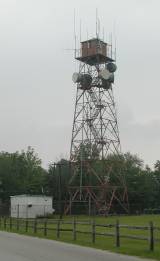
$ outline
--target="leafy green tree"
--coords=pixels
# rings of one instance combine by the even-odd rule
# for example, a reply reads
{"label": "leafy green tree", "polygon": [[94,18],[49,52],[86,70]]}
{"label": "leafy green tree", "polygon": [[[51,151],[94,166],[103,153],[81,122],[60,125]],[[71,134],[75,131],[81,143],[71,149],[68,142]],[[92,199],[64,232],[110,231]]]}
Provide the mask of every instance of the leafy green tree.
{"label": "leafy green tree", "polygon": [[46,185],[45,189],[46,189],[48,194],[53,195],[53,199],[57,201],[60,197],[62,200],[65,200],[67,195],[68,189],[68,184],[71,174],[70,164],[68,160],[62,159],[56,163],[50,164],[49,167],[48,173],[46,177]]}
{"label": "leafy green tree", "polygon": [[3,200],[5,200],[9,198],[9,196],[17,194],[27,193],[34,194],[41,194],[44,180],[46,172],[41,166],[41,161],[38,157],[37,155],[31,147],[28,147],[27,151],[17,152],[13,153],[3,152],[0,153],[0,195]]}
{"label": "leafy green tree", "polygon": [[160,207],[160,160],[157,160],[154,166],[154,171],[153,173],[156,186],[156,197],[155,199],[156,205],[159,209]]}

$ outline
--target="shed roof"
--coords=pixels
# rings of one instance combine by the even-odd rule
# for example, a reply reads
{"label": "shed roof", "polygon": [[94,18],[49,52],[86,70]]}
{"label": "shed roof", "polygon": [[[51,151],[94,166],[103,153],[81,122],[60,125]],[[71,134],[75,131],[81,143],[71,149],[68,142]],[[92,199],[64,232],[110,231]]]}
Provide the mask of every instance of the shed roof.
{"label": "shed roof", "polygon": [[102,40],[98,38],[93,38],[86,40],[81,42],[81,43],[90,42],[96,40],[101,42],[105,44],[108,44]]}
{"label": "shed roof", "polygon": [[49,198],[53,198],[51,196],[41,195],[35,195],[25,194],[21,194],[23,195],[18,195],[10,196],[10,198],[19,197],[42,197],[45,198],[43,197],[47,198],[45,197]]}

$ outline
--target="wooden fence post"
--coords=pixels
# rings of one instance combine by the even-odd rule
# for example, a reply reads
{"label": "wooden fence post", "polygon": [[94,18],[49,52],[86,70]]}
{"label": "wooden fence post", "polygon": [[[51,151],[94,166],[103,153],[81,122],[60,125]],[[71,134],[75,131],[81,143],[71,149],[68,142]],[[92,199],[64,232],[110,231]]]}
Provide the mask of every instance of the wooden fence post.
{"label": "wooden fence post", "polygon": [[60,236],[60,220],[58,220],[57,225],[57,238],[61,237]]}
{"label": "wooden fence post", "polygon": [[96,228],[95,230],[96,226],[95,221],[94,219],[92,222],[92,243],[95,243],[95,239],[96,233],[95,234],[96,230],[95,232]]}
{"label": "wooden fence post", "polygon": [[76,238],[76,220],[74,216],[73,221],[73,239],[75,242]]}
{"label": "wooden fence post", "polygon": [[12,217],[10,217],[10,230],[12,230]]}
{"label": "wooden fence post", "polygon": [[19,203],[17,206],[17,218],[19,218]]}
{"label": "wooden fence post", "polygon": [[4,229],[6,229],[6,217],[4,217]]}
{"label": "wooden fence post", "polygon": [[151,220],[149,223],[149,239],[150,251],[154,251],[154,228],[153,223]]}
{"label": "wooden fence post", "polygon": [[44,226],[44,236],[47,236],[47,219],[45,219]]}
{"label": "wooden fence post", "polygon": [[115,226],[115,231],[116,243],[116,247],[120,247],[120,231],[119,220],[117,220]]}
{"label": "wooden fence post", "polygon": [[37,231],[37,218],[35,218],[34,223],[34,232],[36,235]]}
{"label": "wooden fence post", "polygon": [[26,218],[25,227],[26,232],[28,232],[28,218]]}
{"label": "wooden fence post", "polygon": [[17,218],[17,232],[19,229],[19,218]]}

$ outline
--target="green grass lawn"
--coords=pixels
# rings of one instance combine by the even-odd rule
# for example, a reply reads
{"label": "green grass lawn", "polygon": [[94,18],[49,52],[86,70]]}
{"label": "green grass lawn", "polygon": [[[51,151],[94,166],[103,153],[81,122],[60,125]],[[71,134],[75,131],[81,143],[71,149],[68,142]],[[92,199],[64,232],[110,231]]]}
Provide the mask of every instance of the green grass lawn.
{"label": "green grass lawn", "polygon": [[[19,229],[18,233],[23,234],[40,237],[44,237],[65,242],[86,246],[97,248],[105,250],[109,250],[114,252],[137,256],[150,258],[160,260],[160,242],[155,242],[155,248],[153,252],[149,250],[149,242],[135,239],[120,239],[120,246],[118,249],[115,245],[115,237],[107,236],[96,236],[96,240],[95,243],[92,243],[92,234],[83,234],[82,232],[92,232],[92,226],[91,224],[93,219],[91,217],[83,216],[77,216],[75,221],[85,221],[89,224],[76,224],[76,230],[78,230],[77,237],[76,241],[73,240],[73,231],[60,231],[60,236],[57,240],[57,231],[56,216],[53,220],[48,220],[47,228],[49,228],[46,236],[44,234],[44,221],[40,219],[38,220],[36,233],[34,233],[33,224],[34,220],[29,220],[28,225],[28,232],[26,232],[25,221],[23,220],[19,220]],[[140,216],[131,216],[109,217],[96,217],[95,220],[96,224],[115,224],[117,218],[122,225],[149,226],[149,221],[153,221],[154,226],[160,227],[160,215],[144,215]],[[149,237],[149,230],[134,230],[126,228],[120,228],[120,234],[127,235],[137,235],[147,237]],[[2,219],[0,229],[15,232],[17,232],[17,224],[15,219],[12,220],[12,229],[10,229],[9,223],[9,219],[7,219],[7,224],[5,229],[4,225],[4,221]],[[101,227],[96,227],[96,232],[103,233],[114,233],[116,228]],[[68,224],[62,223],[60,226],[61,229],[73,229],[73,224]],[[160,231],[154,230],[155,238],[160,239]],[[73,220],[73,217],[63,217],[64,222]]]}

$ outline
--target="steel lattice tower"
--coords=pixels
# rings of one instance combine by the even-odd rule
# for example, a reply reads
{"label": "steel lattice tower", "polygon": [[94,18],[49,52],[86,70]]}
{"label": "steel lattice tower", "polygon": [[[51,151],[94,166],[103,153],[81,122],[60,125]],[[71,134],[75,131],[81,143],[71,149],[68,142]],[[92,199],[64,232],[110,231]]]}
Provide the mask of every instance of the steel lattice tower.
{"label": "steel lattice tower", "polygon": [[[120,151],[120,141],[117,120],[116,110],[113,92],[114,74],[116,66],[112,57],[112,46],[97,38],[94,38],[81,43],[80,56],[75,58],[79,61],[79,72],[73,74],[73,81],[77,84],[77,88],[75,108],[71,144],[70,158],[72,169],[72,176],[69,185],[70,202],[65,209],[66,214],[71,208],[73,203],[78,201],[87,202],[90,209],[93,202],[98,212],[98,213],[107,214],[109,213],[115,201],[120,204],[123,209],[127,212],[127,193],[124,176],[119,173],[118,172],[116,185],[110,178],[112,167],[107,160],[108,155],[119,155]],[[100,166],[97,170],[97,165]]]}

